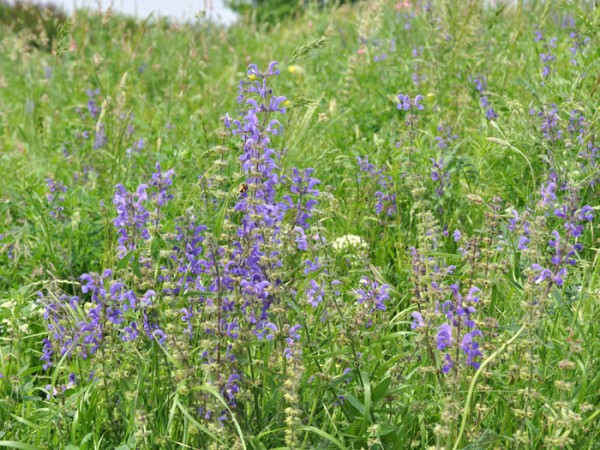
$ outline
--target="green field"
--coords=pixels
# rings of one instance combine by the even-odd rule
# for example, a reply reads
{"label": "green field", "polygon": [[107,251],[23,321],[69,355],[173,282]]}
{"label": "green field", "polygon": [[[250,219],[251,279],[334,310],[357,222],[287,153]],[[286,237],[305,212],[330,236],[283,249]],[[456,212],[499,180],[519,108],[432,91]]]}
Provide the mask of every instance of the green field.
{"label": "green field", "polygon": [[600,449],[600,108],[600,9],[591,2],[519,1],[491,7],[478,0],[393,1],[376,0],[333,6],[309,5],[268,23],[252,13],[226,29],[199,18],[185,25],[162,20],[138,21],[107,12],[79,11],[72,17],[12,10],[0,3],[0,337],[0,447],[23,449]]}

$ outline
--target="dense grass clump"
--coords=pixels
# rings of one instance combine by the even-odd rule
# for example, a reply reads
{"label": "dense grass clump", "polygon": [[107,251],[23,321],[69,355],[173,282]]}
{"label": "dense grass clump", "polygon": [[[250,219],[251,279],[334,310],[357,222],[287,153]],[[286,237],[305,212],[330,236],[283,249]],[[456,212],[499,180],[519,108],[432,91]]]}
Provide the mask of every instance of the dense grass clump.
{"label": "dense grass clump", "polygon": [[599,10],[589,3],[522,2],[494,7],[475,1],[405,2],[379,0],[325,9],[322,4],[305,7],[302,16],[266,27],[251,18],[227,29],[202,21],[184,25],[161,21],[136,22],[110,13],[86,11],[62,18],[52,41],[34,41],[36,27],[0,29],[0,285],[0,447],[29,449],[329,448],[348,449],[598,448],[600,377],[598,224],[600,182],[597,99],[600,94]]}
{"label": "dense grass clump", "polygon": [[58,7],[51,3],[43,4],[19,1],[0,0],[0,23],[7,31],[19,36],[21,41],[41,51],[50,51],[57,40],[68,32],[67,27],[67,18],[64,12]]}

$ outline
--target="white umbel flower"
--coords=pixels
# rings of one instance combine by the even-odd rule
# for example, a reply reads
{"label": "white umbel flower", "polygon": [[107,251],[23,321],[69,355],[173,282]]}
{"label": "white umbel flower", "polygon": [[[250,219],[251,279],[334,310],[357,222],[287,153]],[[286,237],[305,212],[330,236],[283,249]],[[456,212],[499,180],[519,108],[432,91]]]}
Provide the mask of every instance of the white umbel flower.
{"label": "white umbel flower", "polygon": [[332,243],[333,249],[339,252],[349,249],[365,249],[369,246],[360,236],[348,234],[336,239]]}

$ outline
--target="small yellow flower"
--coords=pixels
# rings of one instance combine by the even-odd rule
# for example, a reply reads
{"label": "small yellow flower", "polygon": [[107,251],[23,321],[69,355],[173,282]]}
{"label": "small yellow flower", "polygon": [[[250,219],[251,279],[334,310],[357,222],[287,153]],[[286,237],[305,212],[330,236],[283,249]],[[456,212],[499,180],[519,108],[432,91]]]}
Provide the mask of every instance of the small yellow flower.
{"label": "small yellow flower", "polygon": [[283,106],[287,107],[291,105],[291,101],[286,99],[283,103]]}
{"label": "small yellow flower", "polygon": [[304,73],[304,69],[300,66],[294,65],[290,65],[289,67],[288,65],[288,70],[290,73],[299,75],[303,73]]}
{"label": "small yellow flower", "polygon": [[258,77],[256,75],[252,74],[250,74],[249,77],[250,80],[256,80]]}

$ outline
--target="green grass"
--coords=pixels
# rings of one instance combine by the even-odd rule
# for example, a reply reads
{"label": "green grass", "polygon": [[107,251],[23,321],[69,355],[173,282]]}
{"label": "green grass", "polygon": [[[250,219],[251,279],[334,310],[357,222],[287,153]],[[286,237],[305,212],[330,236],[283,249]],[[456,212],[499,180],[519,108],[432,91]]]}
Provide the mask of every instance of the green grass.
{"label": "green grass", "polygon": [[[0,30],[0,344],[0,447],[30,449],[322,448],[359,449],[600,448],[599,403],[600,388],[598,190],[600,154],[596,153],[600,62],[600,11],[588,2],[519,1],[512,6],[484,7],[480,1],[438,0],[429,11],[417,6],[405,11],[399,2],[378,0],[328,9],[308,8],[302,17],[265,27],[250,20],[226,29],[204,22],[180,25],[81,12],[59,25],[50,43],[22,28]],[[297,250],[294,213],[285,214],[278,241],[264,237],[267,250],[276,249],[282,265],[263,270],[271,277],[269,321],[278,327],[271,340],[257,338],[242,312],[241,287],[199,295],[198,287],[168,295],[175,282],[176,226],[190,222],[207,226],[204,258],[220,246],[229,253],[243,214],[232,210],[247,179],[238,164],[243,142],[223,127],[223,116],[238,117],[237,88],[251,62],[263,70],[275,59],[282,73],[268,81],[275,94],[287,97],[282,134],[272,137],[272,147],[283,151],[277,174],[290,176],[292,168],[313,168],[321,191],[310,221],[308,253]],[[166,341],[145,337],[123,343],[121,325],[107,325],[100,348],[93,356],[61,355],[54,340],[53,366],[42,369],[43,340],[52,336],[44,305],[60,305],[61,323],[75,326],[88,318],[93,302],[82,289],[81,275],[109,270],[140,298],[150,289],[158,292],[154,305],[143,311],[167,333]],[[176,173],[169,191],[174,197],[153,218],[151,237],[122,259],[118,251],[113,196],[118,183],[131,192],[149,180],[157,162]],[[444,302],[452,298],[453,283],[465,299],[473,285],[481,289],[474,319],[482,333],[480,369],[472,368],[455,340],[452,344],[453,369],[443,373],[445,352],[436,347]],[[557,272],[550,241],[557,230],[563,255],[574,243],[580,244],[562,284],[541,278],[534,263]],[[385,310],[372,312],[357,300],[362,276],[390,286]],[[575,215],[589,204],[595,217],[574,237],[553,209],[566,203]],[[397,211],[389,215],[376,213],[380,176],[396,199]],[[422,95],[424,110],[399,111],[397,94]],[[235,404],[227,400],[225,382],[231,371],[241,375]],[[181,308],[197,308],[193,339],[186,334]],[[48,201],[47,177],[65,185],[64,199]],[[336,239],[346,235],[360,236],[365,246],[337,249]],[[240,322],[239,339],[223,335],[219,319]],[[308,302],[312,279],[322,286],[324,296],[317,308]],[[432,160],[444,159],[443,192],[432,174]],[[541,202],[552,173],[557,178],[556,199]],[[367,157],[379,172],[375,176],[360,172],[357,157]],[[97,89],[98,117],[88,114],[88,91]],[[307,275],[305,260],[317,257],[324,267]],[[549,77],[543,76],[542,54],[554,54]],[[289,326],[301,325],[297,344],[287,343]],[[509,229],[514,209],[529,226]],[[480,97],[485,96],[498,117],[489,121]],[[412,313],[419,311],[428,325],[414,329]],[[221,277],[212,272],[197,278],[207,285]],[[584,45],[573,55],[573,31]],[[103,132],[106,142],[94,149],[95,134]],[[479,93],[474,79],[484,77],[488,85]],[[67,307],[74,294],[83,300],[78,308]],[[289,191],[289,181],[276,192],[278,201]],[[553,122],[550,132],[558,139],[549,139],[542,122]],[[142,320],[142,312],[131,310],[127,320]],[[574,109],[584,117],[585,126],[575,124]],[[235,303],[230,312],[222,312],[225,298]],[[286,359],[283,350],[291,345],[295,355]],[[527,235],[528,249],[519,248],[520,238]],[[534,41],[536,29],[543,32],[543,41]],[[435,137],[447,139],[443,149]]]}

